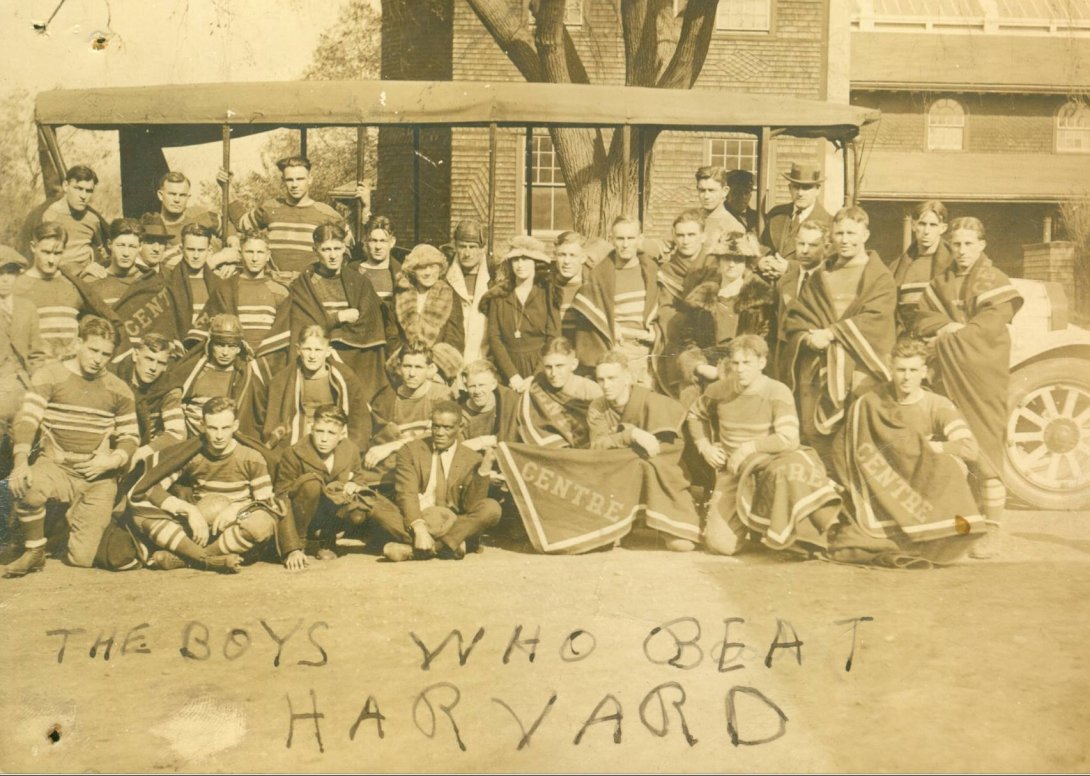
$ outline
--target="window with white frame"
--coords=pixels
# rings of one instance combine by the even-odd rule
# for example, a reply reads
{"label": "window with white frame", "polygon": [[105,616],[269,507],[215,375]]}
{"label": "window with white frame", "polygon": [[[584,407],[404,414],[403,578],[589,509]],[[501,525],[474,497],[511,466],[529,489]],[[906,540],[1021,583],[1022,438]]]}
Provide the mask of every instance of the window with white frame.
{"label": "window with white frame", "polygon": [[[583,23],[583,4],[584,0],[566,0],[564,14],[564,24],[568,27],[582,27]],[[529,0],[524,0],[524,7],[529,23],[531,27],[536,24],[536,20],[530,6]]]}
{"label": "window with white frame", "polygon": [[1056,116],[1056,141],[1055,145],[1057,153],[1090,153],[1090,108],[1083,102],[1072,101],[1061,106]]}
{"label": "window with white frame", "polygon": [[583,23],[583,0],[566,0],[564,19],[564,25],[571,27],[581,27]]}
{"label": "window with white frame", "polygon": [[771,8],[772,0],[719,0],[716,12],[716,31],[766,32],[770,30],[771,22]]}
{"label": "window with white frame", "polygon": [[529,232],[557,232],[572,228],[573,222],[570,202],[554,145],[547,130],[535,129],[532,136],[530,191],[531,212],[527,226]]}
{"label": "window with white frame", "polygon": [[722,167],[728,170],[740,169],[755,173],[757,172],[757,139],[751,135],[740,133],[729,133],[731,134],[705,139],[705,164]]}
{"label": "window with white frame", "polygon": [[928,150],[953,151],[964,151],[965,143],[966,117],[965,111],[961,104],[954,99],[945,98],[934,101],[927,112],[927,140]]}

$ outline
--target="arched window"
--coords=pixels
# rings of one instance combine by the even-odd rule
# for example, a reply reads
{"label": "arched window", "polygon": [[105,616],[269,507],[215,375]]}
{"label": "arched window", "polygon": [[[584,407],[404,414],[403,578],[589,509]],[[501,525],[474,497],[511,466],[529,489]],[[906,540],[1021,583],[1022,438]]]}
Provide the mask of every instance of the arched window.
{"label": "arched window", "polygon": [[957,151],[964,150],[966,121],[964,108],[956,100],[945,98],[934,101],[929,109],[927,119],[928,150]]}
{"label": "arched window", "polygon": [[1071,101],[1061,106],[1056,116],[1056,153],[1090,153],[1090,107],[1081,102]]}

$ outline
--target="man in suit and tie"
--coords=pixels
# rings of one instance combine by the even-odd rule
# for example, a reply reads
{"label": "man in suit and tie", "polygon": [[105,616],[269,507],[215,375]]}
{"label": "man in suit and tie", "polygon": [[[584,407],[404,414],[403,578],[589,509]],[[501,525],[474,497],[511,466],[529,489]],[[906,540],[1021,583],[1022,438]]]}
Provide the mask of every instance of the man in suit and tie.
{"label": "man in suit and tie", "polygon": [[783,260],[795,259],[795,240],[799,225],[808,220],[820,221],[831,227],[832,218],[819,201],[824,176],[818,165],[793,163],[789,172],[784,174],[788,181],[792,203],[775,206],[767,213],[765,226],[760,241],[774,253],[764,259],[759,266],[762,275],[771,280],[768,274],[782,275],[789,265]]}
{"label": "man in suit and tie", "polygon": [[771,363],[773,377],[783,383],[787,378],[785,371],[789,365],[780,362],[786,360],[787,347],[784,326],[789,306],[796,300],[810,277],[818,272],[823,262],[830,253],[830,228],[825,222],[811,219],[802,223],[797,230],[795,240],[794,259],[789,262],[786,270],[775,283],[773,306],[774,310],[773,323],[774,330],[769,338],[773,348]]}
{"label": "man in suit and tie", "polygon": [[375,510],[395,510],[399,513],[406,531],[412,536],[412,544],[391,541],[384,546],[383,553],[388,560],[397,561],[435,557],[461,559],[477,542],[479,535],[500,521],[501,507],[496,501],[487,497],[489,479],[480,474],[481,455],[458,442],[464,425],[462,410],[454,401],[440,401],[432,408],[430,436],[412,441],[401,447],[397,454],[396,487],[396,505],[388,502],[376,505]]}

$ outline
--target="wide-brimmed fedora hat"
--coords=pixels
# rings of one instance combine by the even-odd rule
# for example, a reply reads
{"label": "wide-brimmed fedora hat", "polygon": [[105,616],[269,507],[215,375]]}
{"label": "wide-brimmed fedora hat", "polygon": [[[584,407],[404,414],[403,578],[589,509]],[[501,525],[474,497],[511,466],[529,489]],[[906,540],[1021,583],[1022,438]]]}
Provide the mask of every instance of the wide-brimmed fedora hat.
{"label": "wide-brimmed fedora hat", "polygon": [[786,173],[783,173],[784,177],[791,183],[806,185],[817,185],[822,183],[825,179],[823,172],[817,165],[804,163],[792,163],[790,170]]}

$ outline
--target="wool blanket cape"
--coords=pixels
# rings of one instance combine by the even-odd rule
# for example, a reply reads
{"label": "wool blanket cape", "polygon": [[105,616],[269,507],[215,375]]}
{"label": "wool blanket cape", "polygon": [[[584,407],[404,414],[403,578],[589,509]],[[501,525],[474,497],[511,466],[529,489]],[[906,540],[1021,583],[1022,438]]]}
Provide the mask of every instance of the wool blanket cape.
{"label": "wool blanket cape", "polygon": [[[819,434],[831,435],[843,419],[855,372],[860,371],[878,381],[885,382],[891,378],[886,361],[894,343],[897,290],[892,277],[878,256],[871,253],[862,273],[855,298],[842,316],[838,317],[824,277],[829,265],[806,283],[788,312],[785,324],[788,353],[785,382],[800,399],[802,413],[813,414],[810,418],[801,418],[804,430],[811,423]],[[808,331],[825,328],[832,332],[833,340],[823,353],[810,350],[803,344]],[[817,396],[812,395],[817,385]]]}
{"label": "wool blanket cape", "polygon": [[257,356],[266,357],[286,349],[289,363],[294,361],[296,348],[295,337],[308,326],[317,325],[325,329],[332,343],[362,350],[387,346],[389,339],[382,306],[369,280],[358,271],[343,268],[339,275],[349,308],[358,310],[360,314],[356,323],[330,323],[312,281],[316,270],[313,265],[297,277],[289,287],[289,300],[280,308],[268,335],[257,348]]}
{"label": "wool blanket cape", "polygon": [[[598,450],[553,449],[514,443],[501,443],[497,449],[497,458],[531,543],[539,553],[577,554],[608,545],[628,534],[638,516],[642,514],[650,528],[694,541],[699,541],[699,521],[690,499],[680,497],[677,491],[661,486],[656,467],[630,449]],[[663,454],[673,459],[680,454],[680,445]]]}
{"label": "wool blanket cape", "polygon": [[[279,454],[304,439],[306,434],[306,420],[303,404],[304,375],[297,365],[294,369],[283,369],[276,373],[268,384],[255,380],[250,395],[254,425],[263,443]],[[329,359],[327,363],[329,383],[334,403],[348,415],[347,438],[360,447],[366,445],[371,435],[371,412],[365,390],[353,373],[341,364]]]}
{"label": "wool blanket cape", "polygon": [[117,365],[114,371],[121,380],[133,390],[135,401],[138,426],[140,430],[142,444],[146,444],[154,428],[153,418],[160,408],[164,399],[169,392],[179,387],[171,381],[169,370],[160,375],[152,384],[142,386],[138,389],[133,388],[135,366],[133,359],[126,359]]}
{"label": "wool blanket cape", "polygon": [[888,266],[898,288],[898,331],[911,332],[914,327],[916,314],[930,281],[944,273],[954,262],[952,251],[945,241],[940,241],[934,254],[920,258],[918,246],[914,243],[905,252]]}
{"label": "wool blanket cape", "polygon": [[1007,421],[1007,406],[1010,374],[1009,369],[1011,341],[1007,325],[1025,301],[1006,276],[983,253],[964,278],[958,293],[955,265],[929,284],[917,314],[916,331],[919,336],[931,337],[950,322],[966,324],[959,331],[936,336],[932,343],[937,391],[951,399],[965,417],[981,449],[981,454],[991,465],[996,476],[1002,471]]}
{"label": "wool blanket cape", "polygon": [[[174,328],[177,333],[175,339],[181,342],[186,349],[207,341],[208,335],[207,331],[201,328],[201,322],[194,320],[193,298],[188,276],[188,268],[184,260],[171,269],[164,268],[160,270],[174,316]],[[201,271],[201,276],[208,291],[209,299],[218,284],[224,282],[206,265]]]}
{"label": "wool blanket cape", "polygon": [[758,453],[750,456],[736,475],[724,469],[717,472],[714,489],[708,507],[708,520],[722,520],[730,524],[733,515],[751,532],[759,536],[761,543],[772,549],[783,549],[792,545],[800,538],[816,537],[817,532],[809,524],[808,517],[824,506],[839,505],[841,500],[818,455],[811,447],[802,447],[776,454]]}
{"label": "wool blanket cape", "polygon": [[93,285],[62,266],[60,271],[76,288],[82,299],[84,309],[115,324],[121,334],[121,342],[115,351],[113,362],[119,362],[125,360],[133,348],[147,333],[158,333],[173,341],[181,341],[185,334],[185,330],[179,331],[173,305],[172,297],[162,274],[152,271],[146,272],[135,282],[127,288],[113,305],[107,305]]}
{"label": "wool blanket cape", "polygon": [[[252,359],[240,356],[235,361],[227,395],[236,402],[237,414],[241,429],[246,433],[257,436],[255,421],[251,409],[252,403],[249,395],[257,373],[255,365]],[[209,362],[209,345],[202,349],[196,349],[187,354],[183,359],[170,368],[160,380],[167,385],[182,388],[183,409],[186,401],[192,398],[192,388],[201,371]]]}
{"label": "wool blanket cape", "polygon": [[[582,319],[577,327],[574,344],[577,356],[584,367],[593,368],[604,353],[615,347],[614,301],[616,288],[616,255],[612,253],[591,270],[586,281],[577,292],[571,307]],[[644,308],[641,319],[644,328],[650,328],[655,324],[658,313],[658,286],[657,281],[658,267],[653,260],[641,253],[638,258],[646,292]],[[651,347],[652,355],[651,363],[653,368],[662,349],[662,337],[658,335]]]}
{"label": "wool blanket cape", "polygon": [[[891,387],[887,385],[863,395],[853,404],[845,425],[847,457],[845,483],[853,522],[870,537],[892,539],[903,545],[906,539],[912,542],[928,542],[984,530],[984,521],[978,510],[961,461],[953,455],[932,450],[925,435],[920,429],[906,424]],[[947,438],[969,429],[959,417],[943,431]]]}
{"label": "wool blanket cape", "polygon": [[589,444],[589,429],[586,418],[591,398],[578,395],[569,388],[591,382],[574,374],[566,386],[560,389],[552,388],[540,374],[533,378],[530,388],[523,392],[519,404],[519,438],[525,443],[548,448],[585,447]]}

